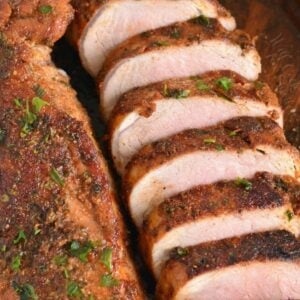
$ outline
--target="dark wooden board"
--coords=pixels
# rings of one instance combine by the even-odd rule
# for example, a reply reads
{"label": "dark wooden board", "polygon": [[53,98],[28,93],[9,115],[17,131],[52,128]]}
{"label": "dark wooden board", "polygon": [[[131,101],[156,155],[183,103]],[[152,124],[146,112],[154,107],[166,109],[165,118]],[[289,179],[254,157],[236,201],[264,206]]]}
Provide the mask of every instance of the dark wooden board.
{"label": "dark wooden board", "polygon": [[[220,0],[226,7],[231,10],[237,21],[239,28],[245,30],[252,36],[257,39],[257,47],[262,57],[263,70],[261,79],[269,83],[272,88],[276,91],[285,110],[285,129],[288,140],[300,149],[300,2],[297,0]],[[63,39],[57,43],[52,56],[56,64],[67,72],[71,78],[71,83],[78,93],[79,98],[90,116],[96,137],[100,144],[108,161],[110,160],[105,143],[102,142],[105,134],[105,126],[99,116],[98,103],[98,98],[95,85],[93,79],[83,70],[76,51]],[[154,284],[152,279],[145,269],[141,264],[141,259],[138,254],[137,243],[137,235],[126,213],[123,213],[132,234],[132,249],[144,281],[146,288],[152,296]],[[116,181],[119,182],[119,177],[115,174]]]}

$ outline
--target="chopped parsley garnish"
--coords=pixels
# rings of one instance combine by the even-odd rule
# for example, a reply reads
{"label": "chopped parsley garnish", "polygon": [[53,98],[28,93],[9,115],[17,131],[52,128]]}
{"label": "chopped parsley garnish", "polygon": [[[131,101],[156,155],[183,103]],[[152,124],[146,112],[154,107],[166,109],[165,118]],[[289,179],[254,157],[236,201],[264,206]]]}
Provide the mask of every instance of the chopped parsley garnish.
{"label": "chopped parsley garnish", "polygon": [[232,137],[237,136],[239,131],[240,130],[234,130],[230,132],[229,131],[229,136]]}
{"label": "chopped parsley garnish", "polygon": [[23,107],[22,100],[18,98],[16,98],[15,100],[14,98],[14,102],[15,104],[18,108],[22,108]]}
{"label": "chopped parsley garnish", "polygon": [[42,98],[45,94],[45,90],[38,84],[34,86],[33,89],[37,97]]}
{"label": "chopped parsley garnish", "polygon": [[2,144],[4,142],[6,134],[5,135],[5,130],[1,128],[0,129],[0,144]]}
{"label": "chopped parsley garnish", "polygon": [[35,97],[32,99],[32,103],[34,110],[35,113],[39,113],[43,107],[49,105],[48,102],[45,101],[39,97]]}
{"label": "chopped parsley garnish", "polygon": [[36,120],[37,120],[37,115],[34,113],[30,111],[29,103],[28,99],[26,102],[25,115],[22,120],[22,124],[23,124],[21,132],[21,137],[25,137],[33,128],[33,125]]}
{"label": "chopped parsley garnish", "polygon": [[65,255],[58,255],[60,256],[55,256],[53,260],[54,264],[58,266],[65,266],[68,262],[68,257]]}
{"label": "chopped parsley garnish", "polygon": [[166,97],[172,98],[179,99],[187,98],[190,94],[190,90],[174,89],[169,89],[167,85],[164,85],[163,95]]}
{"label": "chopped parsley garnish", "polygon": [[201,91],[206,91],[210,89],[209,85],[202,80],[197,80],[196,85],[197,89]]}
{"label": "chopped parsley garnish", "polygon": [[18,283],[14,282],[12,283],[13,287],[16,292],[20,297],[20,300],[38,300],[38,296],[36,295],[34,287],[31,284],[27,283],[23,284],[25,285],[19,285]]}
{"label": "chopped parsley garnish", "polygon": [[235,184],[238,186],[243,187],[246,191],[250,191],[252,188],[252,183],[249,181],[245,179],[241,178],[238,178],[235,180]]}
{"label": "chopped parsley garnish", "polygon": [[206,26],[207,27],[209,27],[211,25],[210,20],[209,18],[203,15],[200,16],[193,20],[194,23]]}
{"label": "chopped parsley garnish", "polygon": [[0,250],[2,253],[6,252],[7,248],[7,246],[5,244],[1,246]]}
{"label": "chopped parsley garnish", "polygon": [[103,250],[101,254],[101,258],[100,259],[103,264],[108,270],[110,273],[112,270],[112,249],[113,248],[107,247],[104,249]]}
{"label": "chopped parsley garnish", "polygon": [[65,181],[64,180],[57,170],[53,167],[52,168],[50,172],[50,176],[53,181],[57,184],[61,186],[63,186]]}
{"label": "chopped parsley garnish", "polygon": [[232,87],[232,83],[233,85],[232,79],[231,79],[227,77],[222,77],[216,80],[216,84],[220,87],[225,91],[228,92]]}
{"label": "chopped parsley garnish", "polygon": [[264,87],[265,84],[263,82],[259,81],[255,81],[254,84],[255,89],[260,90]]}
{"label": "chopped parsley garnish", "polygon": [[26,242],[27,240],[27,238],[25,232],[22,230],[20,230],[17,236],[14,240],[13,242],[15,245],[18,244],[23,241]]}
{"label": "chopped parsley garnish", "polygon": [[276,177],[275,182],[276,187],[281,189],[285,192],[288,192],[289,189],[287,183],[283,180],[281,178],[277,178]]}
{"label": "chopped parsley garnish", "polygon": [[4,203],[8,202],[10,199],[9,195],[5,194],[4,194],[0,197],[0,201]]}
{"label": "chopped parsley garnish", "polygon": [[151,44],[154,46],[160,47],[169,46],[169,42],[167,41],[156,41]]}
{"label": "chopped parsley garnish", "polygon": [[289,222],[293,219],[294,215],[294,213],[292,211],[288,210],[285,212],[285,214]]}
{"label": "chopped parsley garnish", "polygon": [[179,257],[183,257],[188,255],[188,249],[186,248],[179,247],[176,249],[176,253]]}
{"label": "chopped parsley garnish", "polygon": [[70,246],[70,252],[72,256],[76,257],[82,262],[86,263],[87,261],[88,254],[93,250],[95,249],[95,248],[94,244],[90,241],[86,242],[82,244],[78,241],[72,241],[71,245]]}
{"label": "chopped parsley garnish", "polygon": [[69,282],[67,286],[67,295],[71,297],[77,298],[81,298],[83,296],[83,292],[82,292],[80,287],[76,282],[72,281],[73,282]]}
{"label": "chopped parsley garnish", "polygon": [[179,39],[181,35],[179,29],[177,28],[175,28],[171,31],[170,36],[171,38],[175,39]]}
{"label": "chopped parsley garnish", "polygon": [[105,287],[114,287],[119,285],[119,281],[112,276],[112,274],[105,274],[101,276],[100,282],[100,286]]}
{"label": "chopped parsley garnish", "polygon": [[215,149],[216,147],[216,150],[220,152],[225,150],[225,147],[224,146],[220,144],[216,144]]}
{"label": "chopped parsley garnish", "polygon": [[214,138],[206,138],[208,139],[204,139],[204,143],[207,144],[215,144],[216,143],[216,139]]}
{"label": "chopped parsley garnish", "polygon": [[42,229],[36,228],[34,228],[34,235],[36,236],[40,234],[41,230]]}
{"label": "chopped parsley garnish", "polygon": [[39,12],[43,14],[49,14],[53,12],[53,7],[49,5],[43,5],[39,7]]}
{"label": "chopped parsley garnish", "polygon": [[11,269],[14,271],[18,271],[20,270],[21,262],[21,257],[22,256],[18,255],[14,257],[13,258],[11,264]]}

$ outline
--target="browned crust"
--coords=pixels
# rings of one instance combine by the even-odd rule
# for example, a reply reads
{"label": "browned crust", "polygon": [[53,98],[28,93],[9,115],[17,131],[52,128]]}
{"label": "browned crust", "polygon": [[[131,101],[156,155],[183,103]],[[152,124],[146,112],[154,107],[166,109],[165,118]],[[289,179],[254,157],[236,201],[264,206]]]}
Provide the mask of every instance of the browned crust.
{"label": "browned crust", "polygon": [[126,173],[124,177],[124,190],[128,196],[135,183],[146,174],[150,170],[155,168],[181,155],[200,150],[221,151],[230,151],[241,152],[247,149],[252,149],[260,152],[259,145],[270,145],[275,148],[282,149],[286,148],[297,157],[299,154],[293,147],[289,145],[285,138],[282,130],[277,123],[266,117],[258,118],[242,117],[229,120],[219,125],[203,129],[196,129],[188,130],[170,137],[143,147],[133,158],[126,168]]}
{"label": "browned crust", "polygon": [[[72,5],[75,10],[75,16],[74,21],[70,26],[68,35],[70,40],[73,45],[79,47],[79,44],[78,44],[83,32],[88,24],[88,23],[97,12],[102,6],[109,2],[117,2],[120,0],[88,0],[84,1],[78,0],[71,0]],[[218,14],[221,17],[231,17],[231,14],[216,0],[207,0],[210,2],[217,8]]]}
{"label": "browned crust", "polygon": [[[105,162],[93,139],[87,116],[77,100],[74,92],[70,87],[68,79],[56,70],[50,60],[49,49],[44,46],[32,47],[25,43],[9,44],[3,39],[0,44],[0,54],[2,58],[0,66],[0,137],[0,248],[5,250],[0,253],[0,299],[3,295],[15,293],[12,288],[13,282],[19,285],[31,283],[40,299],[66,299],[67,282],[74,281],[78,283],[86,297],[93,293],[96,298],[123,297],[127,299],[142,299],[142,293],[126,248],[126,234],[116,202],[114,192]],[[37,84],[44,89],[43,98],[49,105],[42,108],[30,130],[25,136],[21,136],[25,113],[25,100],[31,101],[37,94]],[[119,280],[119,284],[113,288],[100,287],[99,278],[108,272],[105,266],[100,262],[100,255],[104,247],[110,247],[113,251],[113,265],[112,276]],[[88,263],[82,263],[79,259],[69,256],[70,243],[75,239],[83,243],[92,240],[96,246],[88,256]],[[64,268],[53,263],[53,258],[60,255],[68,255],[68,263],[65,267],[69,272],[69,279],[64,278]],[[19,273],[12,270],[12,260],[22,252],[22,261]],[[54,167],[65,182],[62,186],[53,180],[51,173]],[[14,240],[21,229],[26,232],[27,240],[16,244]],[[23,108],[15,104],[15,99],[20,99]],[[75,211],[72,204],[81,209]],[[36,236],[35,229],[40,230]]]}
{"label": "browned crust", "polygon": [[119,45],[116,49],[111,52],[98,76],[100,87],[108,72],[119,62],[124,59],[126,59],[152,51],[159,51],[170,47],[189,46],[197,44],[204,40],[217,39],[240,45],[240,46],[245,54],[249,51],[254,49],[254,45],[246,33],[238,30],[231,32],[226,31],[219,23],[219,22],[213,19],[209,19],[209,25],[204,24],[197,18],[190,21],[179,23],[169,26],[146,32],[131,38]]}
{"label": "browned crust", "polygon": [[[70,4],[69,5],[70,0],[24,0],[18,1],[0,0],[0,32],[6,36],[10,41],[25,40],[40,44],[53,45],[58,39],[62,37],[73,16],[73,10]],[[46,5],[51,11],[42,13],[41,11]]]}
{"label": "browned crust", "polygon": [[208,243],[192,247],[186,249],[188,254],[182,257],[178,256],[176,248],[172,253],[172,257],[167,263],[162,273],[157,290],[157,295],[159,299],[173,299],[179,289],[185,285],[189,280],[207,272],[221,269],[239,264],[244,264],[253,262],[284,261],[291,262],[295,261],[299,262],[300,258],[300,243],[291,233],[284,231],[276,231],[272,232],[258,233],[235,238]]}
{"label": "browned crust", "polygon": [[[171,91],[181,91],[186,90],[190,92],[188,97],[205,96],[217,96],[230,101],[234,98],[245,99],[250,99],[264,104],[268,107],[272,107],[280,109],[277,96],[272,92],[268,85],[260,82],[250,82],[236,73],[231,71],[213,71],[200,76],[189,78],[172,79],[149,85],[145,87],[141,87],[130,91],[122,96],[113,111],[110,120],[110,131],[112,132],[125,115],[134,111],[138,112],[142,116],[149,117],[156,111],[156,104],[155,102],[170,98],[165,92],[166,88]],[[233,84],[230,90],[226,91],[217,84],[217,79],[224,77],[232,79]],[[200,89],[196,87],[199,82],[200,81],[208,85],[209,89]],[[269,114],[273,119],[277,119],[279,116],[278,112],[273,111]],[[183,101],[186,99],[180,99]]]}
{"label": "browned crust", "polygon": [[223,181],[215,184],[199,186],[188,191],[167,199],[154,209],[144,222],[141,235],[141,244],[144,252],[151,266],[152,264],[151,253],[153,245],[168,232],[181,225],[205,218],[229,214],[240,213],[246,211],[261,209],[270,209],[283,206],[287,204],[300,193],[300,185],[294,178],[287,176],[275,176],[269,173],[257,173],[253,179],[248,180],[252,185],[251,190],[247,191],[244,187],[239,185],[234,181]]}

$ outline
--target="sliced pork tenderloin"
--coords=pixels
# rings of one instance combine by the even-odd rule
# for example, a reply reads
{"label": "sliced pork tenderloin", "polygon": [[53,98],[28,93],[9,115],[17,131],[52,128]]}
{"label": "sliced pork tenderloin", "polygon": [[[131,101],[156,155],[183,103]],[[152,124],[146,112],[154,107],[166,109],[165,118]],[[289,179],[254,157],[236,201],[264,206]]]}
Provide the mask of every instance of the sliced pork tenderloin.
{"label": "sliced pork tenderloin", "polygon": [[286,231],[274,231],[247,235],[241,237],[218,241],[187,248],[180,248],[174,249],[162,273],[157,290],[157,299],[162,300],[166,299],[187,300],[223,299],[228,300],[263,300],[300,299],[300,242],[290,233]]}
{"label": "sliced pork tenderloin", "polygon": [[240,31],[229,33],[215,20],[200,17],[193,20],[146,32],[130,39],[119,45],[108,57],[99,76],[99,86],[101,97],[101,107],[105,118],[109,117],[113,108],[121,95],[132,89],[168,79],[200,75],[208,71],[221,70],[232,70],[250,80],[256,80],[261,70],[260,58],[253,44],[248,35]]}
{"label": "sliced pork tenderloin", "polygon": [[234,180],[238,177],[245,178],[251,178],[258,172],[268,172],[278,175],[288,175],[293,177],[297,176],[300,166],[299,152],[288,144],[281,129],[277,123],[268,118],[258,118],[242,117],[240,118],[232,119],[216,126],[204,129],[195,129],[186,131],[146,146],[139,151],[128,165],[124,178],[124,192],[133,220],[139,228],[144,219],[150,211],[164,199],[190,189],[198,185],[210,184],[223,180]]}
{"label": "sliced pork tenderloin", "polygon": [[126,165],[134,154],[144,146],[187,129],[207,127],[238,116],[268,116],[274,119],[282,126],[282,112],[276,96],[267,85],[260,82],[251,83],[237,74],[229,71],[209,72],[204,75],[191,78],[172,79],[133,90],[121,97],[113,112],[110,122],[111,150],[116,168],[122,174]]}
{"label": "sliced pork tenderloin", "polygon": [[[200,186],[166,200],[153,210],[143,225],[141,236],[141,245],[149,266],[158,279],[163,263],[168,259],[170,251],[176,247],[187,247],[206,242],[238,236],[250,233],[284,229],[288,230],[298,236],[300,228],[299,217],[294,216],[291,200],[297,191],[300,192],[300,185],[293,177],[286,177],[274,176],[268,173],[258,173],[252,180],[224,181],[209,185]],[[286,186],[293,186],[293,193],[291,196]]]}
{"label": "sliced pork tenderloin", "polygon": [[216,18],[227,30],[231,30],[235,29],[235,20],[231,17],[230,13],[226,10],[215,0],[179,0],[175,1],[165,0],[113,0],[109,1],[101,0],[90,0],[86,1],[78,0],[72,0],[73,4],[76,9],[75,21],[73,23],[70,30],[70,36],[74,43],[78,46],[82,62],[89,73],[94,76],[98,74],[105,59],[109,52],[122,42],[131,37],[142,32],[173,24],[173,23],[185,21],[201,15],[211,18]]}

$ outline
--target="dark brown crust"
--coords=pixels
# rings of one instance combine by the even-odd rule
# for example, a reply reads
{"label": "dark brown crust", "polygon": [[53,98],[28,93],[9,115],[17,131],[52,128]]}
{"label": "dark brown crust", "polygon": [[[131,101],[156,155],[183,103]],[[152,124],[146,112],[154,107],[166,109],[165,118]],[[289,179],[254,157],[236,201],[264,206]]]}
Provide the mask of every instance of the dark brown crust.
{"label": "dark brown crust", "polygon": [[253,179],[248,180],[252,185],[251,190],[246,191],[244,187],[239,185],[234,181],[227,181],[219,182],[215,184],[199,186],[193,189],[170,198],[166,200],[153,210],[144,223],[141,236],[141,244],[144,252],[145,252],[151,267],[151,253],[153,244],[163,237],[166,233],[182,225],[205,218],[229,214],[241,213],[246,211],[261,209],[270,209],[283,206],[289,203],[296,195],[300,193],[300,185],[294,178],[287,176],[275,176],[269,173],[257,173]]}
{"label": "dark brown crust", "polygon": [[[51,63],[48,48],[44,46],[30,46],[24,43],[10,44],[3,40],[0,44],[0,88],[1,92],[0,99],[0,237],[0,299],[14,299],[16,295],[11,286],[31,283],[40,299],[67,299],[66,290],[69,281],[77,281],[86,297],[92,292],[97,299],[119,297],[130,299],[142,299],[142,294],[125,246],[126,235],[116,202],[114,192],[105,162],[94,141],[87,117],[77,100],[74,91],[71,89],[67,78],[59,73]],[[36,116],[37,118],[26,135],[21,136],[25,113],[25,104],[27,99],[32,113],[32,100],[37,94],[37,84],[44,89],[43,99],[49,103]],[[113,254],[113,265],[112,276],[119,280],[119,285],[111,288],[100,287],[99,278],[108,272],[106,268],[98,259],[103,247],[111,247]],[[84,243],[92,239],[96,247],[88,256],[88,263],[83,263],[77,258],[70,256],[70,242],[76,240]],[[59,255],[67,255],[69,263],[65,266],[69,271],[69,279],[64,278],[64,268],[56,265],[52,259]],[[11,265],[16,255],[22,255],[20,271],[13,271]],[[54,167],[65,182],[62,187],[51,176]],[[25,230],[27,240],[16,244],[14,241],[20,230]],[[14,99],[21,99],[22,107],[17,106]],[[36,229],[40,230],[37,235]]]}
{"label": "dark brown crust", "polygon": [[[75,18],[70,27],[68,36],[73,45],[79,46],[78,43],[80,38],[88,23],[101,7],[102,6],[109,2],[113,2],[116,0],[88,0],[84,1],[80,0],[71,0],[72,5],[75,9]],[[222,6],[220,4],[217,0],[209,0],[213,5],[217,7],[217,10],[220,17],[231,17],[230,13]]]}
{"label": "dark brown crust", "polygon": [[[271,90],[268,85],[260,82],[250,82],[236,73],[229,71],[213,71],[197,77],[189,78],[172,79],[142,87],[134,89],[122,96],[113,111],[110,120],[110,126],[111,131],[117,126],[122,117],[131,112],[136,111],[141,115],[149,118],[156,109],[156,102],[170,97],[165,95],[165,90],[166,86],[170,91],[189,90],[189,97],[202,96],[218,96],[229,100],[234,98],[247,99],[263,103],[268,107],[280,108],[276,95]],[[216,82],[218,79],[224,77],[231,78],[233,83],[232,87],[228,92],[218,86]],[[209,86],[209,90],[200,90],[197,86],[198,81],[200,80]],[[276,120],[279,116],[278,112],[272,111],[269,116]]]}
{"label": "dark brown crust", "polygon": [[[18,1],[0,0],[0,32],[5,35],[5,37],[12,41],[25,40],[31,41],[35,43],[42,44],[53,45],[58,39],[62,37],[73,16],[73,10],[70,4],[69,5],[70,0],[24,0]],[[40,11],[43,6],[49,6],[51,11],[47,13],[43,13]]]}
{"label": "dark brown crust", "polygon": [[[282,130],[277,123],[266,117],[260,118],[241,117],[229,120],[219,125],[199,130],[199,129],[188,130],[170,137],[143,147],[133,158],[131,162],[127,165],[124,180],[124,190],[128,196],[135,183],[146,174],[150,170],[155,168],[179,156],[193,151],[206,150],[220,151],[220,150],[241,152],[247,149],[251,149],[259,151],[258,147],[261,145],[272,145],[272,147],[280,149],[288,149],[298,158],[298,153],[293,147],[289,145],[285,138]],[[230,132],[235,132],[236,136],[230,136]],[[211,139],[215,140],[213,143],[207,142]]]}
{"label": "dark brown crust", "polygon": [[209,19],[209,25],[203,25],[197,18],[190,21],[184,22],[150,31],[141,34],[131,38],[119,45],[116,49],[111,52],[98,76],[99,83],[101,88],[104,79],[108,72],[119,62],[124,59],[126,59],[152,51],[159,51],[170,47],[189,46],[200,43],[202,40],[217,39],[223,40],[240,45],[244,53],[254,49],[254,45],[247,34],[244,32],[237,30],[231,33],[227,31],[214,19]]}
{"label": "dark brown crust", "polygon": [[167,263],[162,273],[157,290],[158,299],[173,299],[179,289],[191,279],[207,272],[217,270],[238,264],[254,262],[281,261],[291,262],[300,260],[300,243],[291,233],[284,231],[275,231],[273,232],[257,233],[235,238],[209,243],[187,248],[188,254],[183,257],[179,257],[175,248],[172,254],[172,258]]}

